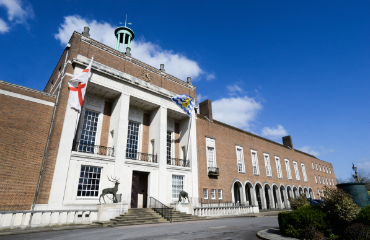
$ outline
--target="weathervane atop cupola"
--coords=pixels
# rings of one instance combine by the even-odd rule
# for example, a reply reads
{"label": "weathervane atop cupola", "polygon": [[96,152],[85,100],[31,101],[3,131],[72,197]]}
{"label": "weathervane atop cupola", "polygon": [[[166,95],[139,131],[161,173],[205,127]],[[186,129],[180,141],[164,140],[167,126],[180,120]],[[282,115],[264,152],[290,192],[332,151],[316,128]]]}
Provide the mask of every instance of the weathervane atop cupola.
{"label": "weathervane atop cupola", "polygon": [[[115,29],[115,34],[116,38],[115,49],[123,53],[126,50],[125,54],[129,56],[131,55],[131,45],[135,35],[132,29],[128,28],[126,24],[130,25],[133,23],[127,23],[127,15],[126,13],[126,18],[125,25],[123,26],[121,26]],[[120,24],[123,24],[121,21]],[[126,49],[125,47],[126,45]]]}

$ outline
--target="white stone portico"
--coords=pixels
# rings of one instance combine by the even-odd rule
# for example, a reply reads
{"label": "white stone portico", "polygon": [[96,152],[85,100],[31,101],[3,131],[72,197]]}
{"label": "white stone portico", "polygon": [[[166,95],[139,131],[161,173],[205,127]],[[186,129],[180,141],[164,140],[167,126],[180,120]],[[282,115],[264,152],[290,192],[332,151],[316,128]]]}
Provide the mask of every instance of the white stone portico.
{"label": "white stone portico", "polygon": [[[170,99],[176,94],[169,91],[94,61],[92,68],[92,73],[88,84],[83,108],[75,141],[78,141],[82,133],[82,121],[86,110],[97,113],[96,122],[96,132],[94,145],[100,145],[100,140],[102,133],[102,125],[105,102],[112,102],[112,108],[110,119],[107,149],[114,148],[114,154],[94,154],[86,152],[71,151],[74,140],[75,125],[78,117],[77,111],[71,109],[68,103],[60,142],[48,204],[37,204],[35,210],[58,209],[76,209],[96,207],[99,202],[99,196],[83,196],[77,196],[82,167],[86,166],[99,169],[99,195],[106,188],[113,188],[114,184],[107,179],[111,176],[118,179],[120,183],[117,194],[121,194],[121,204],[126,205],[126,210],[131,207],[132,185],[134,172],[147,175],[146,194],[146,203],[151,196],[168,205],[176,200],[172,195],[173,187],[173,176],[179,176],[182,180],[183,190],[189,193],[189,197],[198,198],[198,185],[195,113],[191,119]],[[138,137],[137,152],[141,153],[143,146],[143,114],[150,114],[149,132],[148,153],[158,156],[156,161],[142,161],[127,157],[126,153],[129,121],[131,121],[138,125]],[[176,150],[174,143],[172,147],[174,151],[181,153],[188,143],[190,120],[193,121],[191,131],[192,136],[189,151],[189,166],[183,166],[176,164],[168,165],[168,158],[167,147],[168,142],[167,135],[168,131],[174,132],[174,123],[179,123],[179,142]],[[68,64],[75,64],[74,75],[80,74],[90,60],[79,54],[77,58]],[[111,202],[107,197],[107,203]]]}

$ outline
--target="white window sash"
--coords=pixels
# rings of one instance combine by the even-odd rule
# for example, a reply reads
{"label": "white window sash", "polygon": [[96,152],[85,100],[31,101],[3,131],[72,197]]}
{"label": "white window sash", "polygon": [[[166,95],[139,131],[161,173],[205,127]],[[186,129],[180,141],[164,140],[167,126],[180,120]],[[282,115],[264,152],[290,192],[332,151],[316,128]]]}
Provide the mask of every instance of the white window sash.
{"label": "white window sash", "polygon": [[252,159],[253,171],[254,175],[259,175],[258,162],[257,153],[256,151],[252,151]]}

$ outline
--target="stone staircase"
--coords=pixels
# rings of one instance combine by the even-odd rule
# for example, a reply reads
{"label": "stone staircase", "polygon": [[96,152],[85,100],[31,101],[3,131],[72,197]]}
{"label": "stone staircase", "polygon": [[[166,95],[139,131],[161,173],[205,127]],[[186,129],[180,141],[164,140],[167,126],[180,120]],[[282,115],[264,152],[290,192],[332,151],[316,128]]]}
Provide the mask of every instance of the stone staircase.
{"label": "stone staircase", "polygon": [[[153,209],[149,208],[130,208],[128,212],[106,222],[94,222],[93,225],[100,225],[104,227],[108,227],[125,226],[132,225],[151,224],[169,222],[160,215],[161,214],[156,213]],[[205,218],[192,215],[176,211],[173,210],[173,214],[172,221],[175,222],[193,221],[197,220],[201,220],[205,219]]]}

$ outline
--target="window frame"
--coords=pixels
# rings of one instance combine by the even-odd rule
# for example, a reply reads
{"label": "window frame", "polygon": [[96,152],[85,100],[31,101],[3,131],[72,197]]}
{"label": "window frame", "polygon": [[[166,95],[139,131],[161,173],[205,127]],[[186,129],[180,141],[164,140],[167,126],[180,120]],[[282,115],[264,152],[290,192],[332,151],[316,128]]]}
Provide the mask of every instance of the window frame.
{"label": "window frame", "polygon": [[281,167],[280,158],[279,156],[274,156],[275,160],[276,167],[277,171],[278,178],[281,179],[283,178],[283,176]]}
{"label": "window frame", "polygon": [[[207,165],[207,171],[208,173],[208,168],[211,167],[217,167],[217,163],[216,152],[215,140],[211,138],[206,137],[206,149]],[[209,148],[213,148],[213,166],[209,166]]]}
{"label": "window frame", "polygon": [[314,170],[315,169],[314,164],[312,161],[312,169]]}
{"label": "window frame", "polygon": [[203,188],[203,197],[204,199],[208,199],[209,195],[208,194],[208,189],[207,188]]}
{"label": "window frame", "polygon": [[300,181],[300,177],[298,165],[297,161],[294,161],[293,159],[293,164],[295,172],[297,182],[298,181]]}
{"label": "window frame", "polygon": [[319,183],[322,184],[320,175],[318,175]]}
{"label": "window frame", "polygon": [[315,176],[314,174],[315,179],[315,183],[318,183],[317,180],[316,174]]}
{"label": "window frame", "polygon": [[[272,173],[270,160],[269,155],[268,153],[263,153],[265,165],[266,171],[266,176],[271,177],[272,177]],[[266,158],[267,156],[267,160],[266,162]]]}
{"label": "window frame", "polygon": [[319,168],[321,172],[322,171],[321,164],[319,164]]}
{"label": "window frame", "polygon": [[[218,189],[218,199],[223,199],[223,196],[222,189]],[[221,193],[221,194],[220,195],[220,193]]]}
{"label": "window frame", "polygon": [[178,199],[179,197],[180,196],[174,197],[174,184],[173,180],[174,182],[174,177],[180,177],[181,179],[182,184],[182,188],[178,193],[178,194],[182,191],[183,191],[185,186],[185,182],[184,180],[185,176],[180,174],[172,174],[172,182],[171,193],[172,199]]}
{"label": "window frame", "polygon": [[308,180],[305,167],[304,163],[301,162],[302,174],[303,174],[304,182],[308,182]]}
{"label": "window frame", "polygon": [[330,174],[332,174],[330,166],[329,168]]}
{"label": "window frame", "polygon": [[318,170],[318,165],[319,164],[315,163],[316,167],[317,172]]}
{"label": "window frame", "polygon": [[[257,151],[253,149],[251,149],[251,155],[252,165],[252,169],[253,175],[260,175],[258,160],[258,158]],[[254,166],[253,159],[253,154],[255,154],[255,162],[256,166]],[[256,167],[256,173],[255,173],[254,169],[255,170]]]}
{"label": "window frame", "polygon": [[212,200],[216,199],[216,189],[211,189],[211,198]]}
{"label": "window frame", "polygon": [[100,145],[101,136],[102,122],[103,118],[102,120],[103,115],[102,112],[96,109],[90,108],[86,108],[85,105],[81,111],[82,115],[80,118],[78,126],[77,139],[76,143],[77,142],[80,143],[81,141],[81,134],[82,136],[84,118],[86,114],[87,111],[90,111],[98,114],[98,119],[96,133],[95,137],[95,141],[93,145]]}
{"label": "window frame", "polygon": [[[103,168],[104,170],[103,166],[95,166],[87,164],[86,165],[82,164],[80,165],[79,166],[80,170],[78,175],[78,179],[76,187],[76,192],[75,190],[76,195],[76,199],[81,199],[79,200],[85,199],[83,200],[90,199],[98,199],[100,194],[102,190],[101,188],[102,186],[102,182]],[[100,174],[100,178],[98,179],[91,179],[94,180],[99,180],[98,189],[98,196],[78,196],[78,192],[79,190],[78,188],[80,184],[81,173],[82,167],[89,167],[96,168],[100,168],[100,173],[98,172]],[[83,188],[81,191],[82,192]],[[89,179],[88,177],[87,179]]]}
{"label": "window frame", "polygon": [[[244,156],[243,147],[242,147],[238,145],[236,145],[236,151],[237,161],[238,173],[245,173],[245,169]],[[238,150],[242,151],[241,152],[241,160],[240,158],[241,168],[242,168],[240,172],[239,165],[238,154]]]}
{"label": "window frame", "polygon": [[285,158],[284,160],[286,167],[287,174],[287,178],[290,180],[292,180],[291,168],[290,167],[289,159]]}

